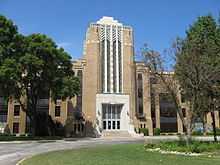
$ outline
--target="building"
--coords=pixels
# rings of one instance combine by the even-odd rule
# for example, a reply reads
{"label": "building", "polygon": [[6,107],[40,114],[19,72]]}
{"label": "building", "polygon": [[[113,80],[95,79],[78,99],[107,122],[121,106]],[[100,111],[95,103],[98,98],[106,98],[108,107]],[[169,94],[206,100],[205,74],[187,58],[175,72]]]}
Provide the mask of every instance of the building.
{"label": "building", "polygon": [[[49,97],[42,97],[38,102],[38,111],[50,115],[53,120],[59,122],[63,125],[66,125],[69,118],[72,118],[74,123],[73,132],[85,136],[99,136],[110,133],[116,133],[120,135],[122,133],[127,133],[132,135],[136,134],[135,129],[142,128],[148,128],[149,135],[153,135],[154,128],[160,128],[163,133],[183,133],[184,131],[182,122],[176,112],[175,107],[167,98],[167,93],[161,82],[158,81],[150,72],[143,62],[139,62],[135,61],[134,52],[134,35],[132,27],[126,26],[111,17],[104,17],[95,23],[91,23],[88,28],[86,34],[86,38],[84,44],[83,58],[72,62],[75,75],[79,77],[81,81],[81,90],[79,95],[72,99],[52,101]],[[7,104],[0,99],[0,119],[3,127],[7,124],[12,133],[18,133],[23,134],[28,131],[28,119],[17,102],[11,99]],[[187,105],[183,100],[182,105],[184,111],[184,115],[187,116]],[[219,127],[219,115],[217,111],[215,114],[216,120],[216,126]],[[209,113],[206,121],[211,125],[211,119]]]}

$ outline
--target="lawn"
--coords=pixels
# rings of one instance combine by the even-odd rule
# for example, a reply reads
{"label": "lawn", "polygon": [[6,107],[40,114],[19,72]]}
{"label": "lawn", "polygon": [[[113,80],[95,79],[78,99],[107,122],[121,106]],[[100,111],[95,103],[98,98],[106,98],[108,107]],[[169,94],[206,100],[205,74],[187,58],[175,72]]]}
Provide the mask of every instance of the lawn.
{"label": "lawn", "polygon": [[93,148],[87,148],[75,150],[71,150],[52,152],[45,154],[35,156],[30,159],[25,160],[22,165],[77,165],[187,165],[185,164],[192,165],[220,165],[220,157],[209,158],[204,156],[196,157],[192,157],[172,155],[164,155],[157,153],[149,152],[145,151],[143,144],[123,144],[121,145],[104,146]]}

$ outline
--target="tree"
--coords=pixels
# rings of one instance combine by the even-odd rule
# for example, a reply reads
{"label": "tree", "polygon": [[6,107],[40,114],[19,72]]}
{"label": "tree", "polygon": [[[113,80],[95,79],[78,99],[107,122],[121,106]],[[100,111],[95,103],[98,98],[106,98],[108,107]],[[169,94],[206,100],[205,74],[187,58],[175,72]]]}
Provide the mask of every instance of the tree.
{"label": "tree", "polygon": [[[33,135],[35,135],[36,129],[37,102],[40,97],[42,93],[48,93],[48,95],[55,99],[58,97],[64,98],[71,97],[77,94],[79,90],[79,82],[78,78],[74,77],[72,69],[71,58],[62,48],[58,48],[54,41],[45,35],[39,34],[33,34],[26,37],[21,35],[17,33],[17,29],[15,25],[4,17],[0,17],[0,22],[7,27],[0,26],[0,36],[5,39],[2,45],[0,59],[1,63],[0,70],[0,88],[6,97],[11,97],[19,101],[23,111],[25,111],[31,122],[31,131]],[[8,29],[12,29],[13,35],[11,33],[7,33]]]}
{"label": "tree", "polygon": [[[169,95],[171,97],[169,97],[173,102],[176,110],[184,126],[187,130],[187,136],[186,140],[187,144],[189,143],[191,136],[191,131],[190,126],[191,128],[191,121],[189,117],[187,120],[184,117],[182,110],[181,103],[180,92],[179,88],[180,88],[179,84],[174,77],[174,76],[173,72],[168,72],[166,68],[166,64],[165,59],[163,55],[151,49],[149,49],[148,45],[145,44],[143,49],[142,50],[142,55],[143,55],[146,66],[150,69],[150,73],[161,82],[164,86],[166,91]],[[168,56],[169,54],[169,59],[171,56],[171,51],[169,51]],[[179,49],[177,48],[179,47],[175,47],[175,50]]]}
{"label": "tree", "polygon": [[180,44],[180,48],[176,55],[175,75],[180,85],[183,90],[190,105],[191,112],[193,112],[193,120],[199,118],[204,121],[206,113],[211,112],[213,121],[213,129],[215,137],[215,141],[217,141],[216,134],[215,123],[215,119],[213,111],[215,111],[216,101],[214,100],[219,99],[220,72],[220,38],[219,28],[215,20],[211,15],[199,17],[197,21],[187,30],[187,34],[186,38],[182,40]]}

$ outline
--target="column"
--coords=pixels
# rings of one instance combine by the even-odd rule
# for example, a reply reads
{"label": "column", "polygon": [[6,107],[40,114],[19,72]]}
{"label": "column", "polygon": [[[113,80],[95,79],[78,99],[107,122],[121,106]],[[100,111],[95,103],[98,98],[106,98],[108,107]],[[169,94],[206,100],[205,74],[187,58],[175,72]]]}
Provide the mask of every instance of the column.
{"label": "column", "polygon": [[160,104],[159,95],[157,92],[155,95],[155,110],[156,124],[156,128],[160,128]]}
{"label": "column", "polygon": [[217,111],[214,112],[215,118],[215,122],[216,128],[219,128],[219,112]]}
{"label": "column", "polygon": [[146,117],[146,122],[150,137],[151,136],[153,136],[153,127],[151,115],[151,102],[150,85],[149,76],[148,72],[144,72],[142,75],[142,79],[143,93],[143,111],[145,115],[146,113],[145,119]]}

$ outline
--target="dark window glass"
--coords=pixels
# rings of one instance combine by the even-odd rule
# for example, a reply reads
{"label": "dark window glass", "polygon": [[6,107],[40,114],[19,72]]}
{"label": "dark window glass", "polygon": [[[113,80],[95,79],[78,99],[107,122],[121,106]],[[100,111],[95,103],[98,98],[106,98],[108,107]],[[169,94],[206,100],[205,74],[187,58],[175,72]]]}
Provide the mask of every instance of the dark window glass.
{"label": "dark window glass", "polygon": [[19,123],[13,123],[13,133],[17,134],[18,132],[19,134]]}
{"label": "dark window glass", "polygon": [[104,92],[105,82],[105,43],[104,39],[101,43],[101,52],[102,58],[101,69],[102,73],[101,71],[102,75],[102,92]]}
{"label": "dark window glass", "polygon": [[183,117],[186,117],[186,109],[184,108],[182,109]]}
{"label": "dark window glass", "polygon": [[138,90],[138,97],[141,98],[143,97],[143,91],[140,87]]}
{"label": "dark window glass", "polygon": [[115,129],[115,124],[116,124],[114,120],[112,123],[112,128]]}
{"label": "dark window glass", "polygon": [[61,107],[60,106],[56,106],[55,109],[55,116],[58,117],[60,116]]}
{"label": "dark window glass", "polygon": [[185,100],[185,94],[181,92],[181,102],[184,103],[185,103],[186,98]]}
{"label": "dark window glass", "polygon": [[108,128],[110,131],[111,127],[111,121],[108,121]]}
{"label": "dark window glass", "polygon": [[107,105],[105,104],[103,104],[102,107],[102,118],[105,119],[106,119],[107,110],[106,109]]}
{"label": "dark window glass", "polygon": [[15,105],[14,108],[14,116],[19,116],[20,114],[20,105]]}
{"label": "dark window glass", "polygon": [[114,41],[113,44],[113,90],[115,93],[117,88],[116,87],[117,82],[116,81],[116,71],[117,73],[116,68],[116,61],[117,63],[116,58],[116,41]]}
{"label": "dark window glass", "polygon": [[74,126],[74,133],[75,133],[77,129],[76,130],[77,127],[75,123]]}
{"label": "dark window glass", "polygon": [[106,127],[106,121],[103,121],[103,128],[105,131]]}
{"label": "dark window glass", "polygon": [[142,74],[139,73],[138,76],[138,80],[142,80]]}
{"label": "dark window glass", "polygon": [[111,76],[110,67],[110,42],[111,41],[107,40],[107,91],[110,92],[111,81],[110,76]]}
{"label": "dark window glass", "polygon": [[117,129],[120,129],[120,121],[117,121]]}
{"label": "dark window glass", "polygon": [[119,40],[118,45],[118,56],[119,70],[119,92],[122,92],[122,82],[123,84],[122,79],[122,55],[121,48],[122,50],[121,46],[122,48],[121,43]]}
{"label": "dark window glass", "polygon": [[81,130],[83,133],[84,129],[84,124],[81,124]]}

